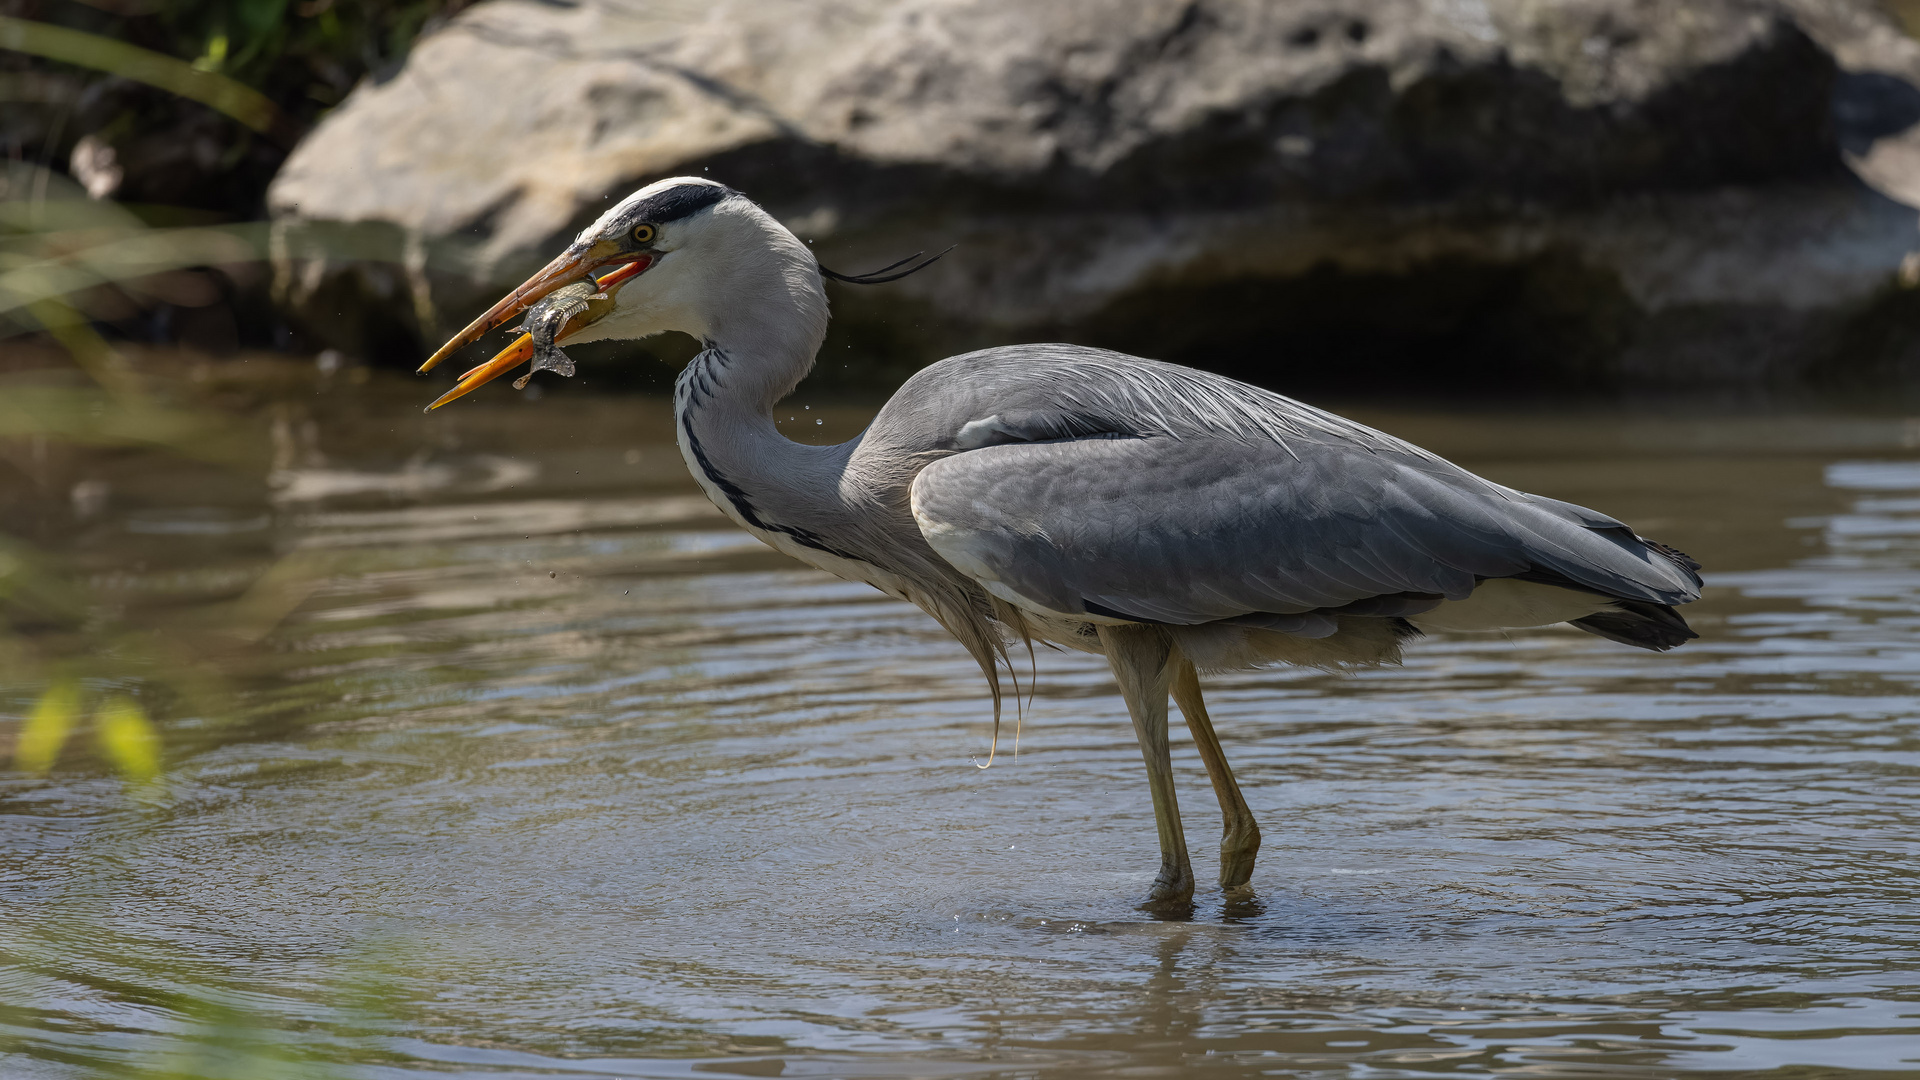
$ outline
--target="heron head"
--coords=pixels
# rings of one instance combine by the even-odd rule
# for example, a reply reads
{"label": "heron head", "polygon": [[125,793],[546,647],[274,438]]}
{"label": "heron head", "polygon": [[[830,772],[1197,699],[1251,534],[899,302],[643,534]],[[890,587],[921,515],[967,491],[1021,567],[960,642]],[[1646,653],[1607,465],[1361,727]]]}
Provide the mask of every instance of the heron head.
{"label": "heron head", "polygon": [[[742,269],[801,267],[807,272],[776,274],[798,288],[820,293],[818,273],[805,246],[748,199],[723,184],[697,177],[678,177],[655,182],[627,197],[582,232],[561,254],[493,306],[432,355],[418,371],[430,371],[451,354],[569,285],[595,280],[600,296],[566,321],[554,338],[555,345],[612,339],[637,339],[674,330],[710,339],[729,299],[737,302]],[[535,353],[530,334],[522,334],[496,357],[464,374],[454,389],[428,407],[432,409],[466,394],[529,359]],[[824,296],[818,301],[824,326]]]}
{"label": "heron head", "polygon": [[[723,184],[699,177],[677,177],[656,182],[633,193],[584,230],[567,249],[437,350],[418,370],[425,373],[462,348],[560,290],[593,282],[593,290],[574,288],[555,303],[583,298],[553,336],[552,344],[638,339],[670,331],[684,332],[713,345],[724,342],[757,354],[790,353],[805,371],[824,336],[828,312],[822,277],[863,285],[888,283],[923,269],[947,253],[924,257],[922,251],[866,275],[842,275],[820,265],[804,243],[752,201]],[[492,359],[462,375],[456,386],[429,406],[430,410],[463,396],[536,355],[532,334],[524,333]],[[548,317],[559,320],[562,309],[552,308]]]}

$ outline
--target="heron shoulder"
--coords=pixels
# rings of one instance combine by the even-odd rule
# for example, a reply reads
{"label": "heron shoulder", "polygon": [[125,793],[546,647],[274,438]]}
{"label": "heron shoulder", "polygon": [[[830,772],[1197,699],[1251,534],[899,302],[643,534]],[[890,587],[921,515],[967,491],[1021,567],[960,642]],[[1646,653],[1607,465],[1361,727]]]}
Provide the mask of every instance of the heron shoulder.
{"label": "heron shoulder", "polygon": [[918,440],[937,450],[964,450],[992,444],[1107,435],[1200,437],[1279,446],[1298,456],[1314,445],[1329,443],[1446,464],[1426,451],[1377,430],[1273,392],[1206,371],[1096,348],[1063,344],[1030,344],[990,348],[941,360],[912,376],[876,418],[873,431],[887,441]]}

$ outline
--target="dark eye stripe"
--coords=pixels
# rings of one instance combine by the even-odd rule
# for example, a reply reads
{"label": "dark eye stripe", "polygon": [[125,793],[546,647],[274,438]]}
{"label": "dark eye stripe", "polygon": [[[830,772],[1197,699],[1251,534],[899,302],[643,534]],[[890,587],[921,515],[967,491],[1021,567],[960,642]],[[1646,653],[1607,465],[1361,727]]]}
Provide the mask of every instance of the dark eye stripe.
{"label": "dark eye stripe", "polygon": [[631,209],[635,217],[646,222],[659,223],[671,222],[706,209],[734,194],[733,190],[725,186],[702,184],[683,184],[655,194]]}

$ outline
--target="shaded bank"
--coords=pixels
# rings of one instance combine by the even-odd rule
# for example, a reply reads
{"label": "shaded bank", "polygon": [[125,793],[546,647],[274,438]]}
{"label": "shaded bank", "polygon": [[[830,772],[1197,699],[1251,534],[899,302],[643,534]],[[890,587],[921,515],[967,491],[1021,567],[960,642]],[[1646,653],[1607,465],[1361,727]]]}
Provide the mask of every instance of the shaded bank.
{"label": "shaded bank", "polygon": [[[914,249],[960,248],[926,275],[877,290],[834,287],[837,320],[821,366],[825,382],[884,389],[929,360],[980,345],[1061,338],[1201,365],[1284,389],[1567,392],[1689,387],[1742,394],[1911,382],[1920,363],[1920,243],[1911,206],[1920,203],[1920,48],[1868,0],[1766,0],[1690,4],[1675,18],[1617,0],[1568,5],[1361,0],[1315,5],[1120,0],[1050,9],[990,0],[871,0],[846,4],[484,3],[446,21],[461,3],[265,3],[20,11],[175,57],[173,64],[261,88],[292,132],[319,123],[280,173],[253,259],[179,268],[166,295],[74,298],[107,335],[204,349],[333,347],[384,366],[408,366],[618,195],[657,175],[699,171],[747,190],[844,270],[880,265]],[[150,226],[209,225],[258,216],[283,152],[273,139],[202,107],[117,76],[5,54],[3,133],[15,153],[3,198],[36,258],[61,259],[42,161],[77,178],[62,196],[118,199]],[[648,364],[600,365],[605,379],[653,386]],[[671,359],[688,344],[665,340],[646,350]]]}
{"label": "shaded bank", "polygon": [[630,9],[596,1],[565,9],[498,0],[472,9],[421,46],[394,80],[356,92],[289,161],[273,190],[278,294],[317,334],[359,352],[402,364],[524,275],[617,195],[661,174],[699,172],[734,184],[772,209],[837,267],[859,269],[919,248],[961,247],[930,272],[880,291],[839,290],[827,369],[906,370],[968,346],[1059,337],[1212,367],[1269,384],[1365,387],[1382,379],[1536,389],[1657,384],[1762,387],[1908,375],[1918,362],[1899,270],[1916,234],[1899,150],[1920,112],[1920,50],[1873,4],[1846,2],[1700,3],[1675,12],[1619,2],[1545,6],[1506,2],[1438,6],[1383,0],[1307,6],[1139,0],[1043,9],[994,0]]}
{"label": "shaded bank", "polygon": [[[400,68],[415,37],[438,28],[472,0],[105,0],[85,5],[15,0],[0,5],[0,16],[19,20],[0,39],[0,133],[10,160],[64,169],[97,197],[213,214],[227,220],[259,217],[266,189],[294,142],[364,79],[388,79]],[[226,83],[226,93],[256,93],[272,121],[248,125],[182,90],[196,76],[209,83]],[[154,69],[170,63],[191,73],[155,80]]]}
{"label": "shaded bank", "polygon": [[[274,310],[261,266],[266,246],[256,240],[268,185],[299,138],[361,81],[391,77],[417,34],[430,33],[468,0],[99,0],[85,5],[11,0],[0,4],[0,241],[7,251],[0,281],[0,341],[44,328],[28,307],[42,300],[76,307],[107,339],[174,345],[226,355],[241,347],[317,348]],[[143,249],[138,258],[110,257],[114,247]],[[204,243],[215,232],[225,233],[216,257]]]}

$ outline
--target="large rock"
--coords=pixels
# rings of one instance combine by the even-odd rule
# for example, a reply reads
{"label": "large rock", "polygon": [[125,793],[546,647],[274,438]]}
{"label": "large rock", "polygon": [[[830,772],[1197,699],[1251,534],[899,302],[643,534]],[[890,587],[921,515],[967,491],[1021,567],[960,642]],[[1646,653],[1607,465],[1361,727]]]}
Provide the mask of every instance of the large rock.
{"label": "large rock", "polygon": [[961,246],[933,270],[880,290],[841,290],[833,354],[905,368],[978,343],[1059,336],[1214,367],[1278,385],[1411,379],[1433,382],[1779,382],[1903,360],[1914,305],[1896,283],[1914,241],[1914,211],[1855,179],[1848,157],[1883,189],[1910,199],[1902,160],[1920,51],[1867,0],[1085,0],[749,0],[736,4],[489,1],[419,45],[397,78],[360,88],[293,154],[271,191],[282,296],[316,331],[364,351],[413,355],[525,275],[615,197],[657,176],[700,171],[747,191],[814,243],[828,264],[857,270],[918,248]]}

